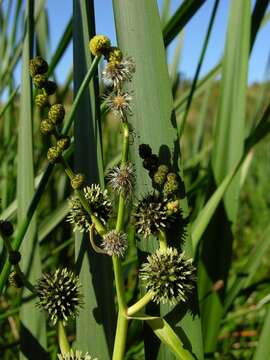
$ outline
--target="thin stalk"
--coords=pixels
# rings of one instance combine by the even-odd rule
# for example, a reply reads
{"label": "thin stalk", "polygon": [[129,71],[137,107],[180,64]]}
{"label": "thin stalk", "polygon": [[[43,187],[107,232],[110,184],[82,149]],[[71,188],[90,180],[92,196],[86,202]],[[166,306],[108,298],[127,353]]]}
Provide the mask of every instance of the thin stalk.
{"label": "thin stalk", "polygon": [[[117,323],[116,335],[115,340],[113,354],[113,360],[119,360],[124,358],[127,334],[128,324],[128,320],[125,316],[127,309],[127,305],[125,297],[124,285],[123,276],[122,265],[120,259],[116,256],[112,256],[113,263],[113,267],[115,279],[117,297],[119,308]],[[126,163],[128,158],[129,136],[129,131],[127,122],[123,122],[122,126],[123,132],[123,141],[122,150],[121,167]],[[118,232],[122,231],[124,222],[125,201],[124,197],[120,193],[119,200],[118,211],[116,227],[116,231]]]}
{"label": "thin stalk", "polygon": [[64,355],[70,351],[69,341],[68,343],[66,332],[63,324],[62,321],[58,321],[58,339],[59,345],[61,352],[62,355]]}
{"label": "thin stalk", "polygon": [[166,233],[164,231],[160,230],[159,231],[159,241],[160,249],[165,251],[167,248],[167,240]]}
{"label": "thin stalk", "polygon": [[152,300],[153,296],[154,295],[150,292],[147,292],[143,297],[134,304],[127,309],[127,316],[131,316],[135,314],[141,310]]}

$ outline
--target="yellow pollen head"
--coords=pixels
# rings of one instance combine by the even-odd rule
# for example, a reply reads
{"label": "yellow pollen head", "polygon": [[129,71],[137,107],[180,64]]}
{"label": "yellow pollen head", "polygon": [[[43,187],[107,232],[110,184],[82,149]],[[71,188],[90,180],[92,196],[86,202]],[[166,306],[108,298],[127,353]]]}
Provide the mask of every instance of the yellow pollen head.
{"label": "yellow pollen head", "polygon": [[96,35],[90,40],[89,45],[90,50],[93,55],[96,56],[106,53],[110,47],[111,43],[109,38],[103,35]]}

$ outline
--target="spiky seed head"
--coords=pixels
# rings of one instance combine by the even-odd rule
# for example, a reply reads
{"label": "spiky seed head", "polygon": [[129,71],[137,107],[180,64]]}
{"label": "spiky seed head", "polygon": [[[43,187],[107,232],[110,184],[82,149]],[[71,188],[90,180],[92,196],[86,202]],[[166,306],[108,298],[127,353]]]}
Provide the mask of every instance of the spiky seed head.
{"label": "spiky seed head", "polygon": [[147,144],[140,144],[139,147],[139,155],[142,159],[146,159],[150,157],[152,155],[152,151],[151,147]]}
{"label": "spiky seed head", "polygon": [[127,239],[127,235],[123,232],[117,232],[116,230],[112,230],[110,231],[104,235],[103,240],[101,244],[102,248],[105,250],[108,255],[113,256],[122,257],[124,256],[128,246]]}
{"label": "spiky seed head", "polygon": [[112,92],[107,99],[106,102],[110,110],[117,115],[122,119],[126,119],[127,116],[132,114],[130,103],[131,103],[132,98],[129,93],[125,92],[118,92],[116,93]]}
{"label": "spiky seed head", "polygon": [[166,228],[167,216],[166,203],[159,197],[152,194],[148,194],[148,195],[138,202],[137,206],[136,206],[134,215],[135,221],[135,226],[138,233],[143,235],[144,239],[148,237],[152,234],[154,235],[158,233],[159,230]]}
{"label": "spiky seed head", "polygon": [[67,218],[67,221],[71,223],[73,227],[73,231],[78,231],[83,232],[89,230],[90,226],[92,223],[90,216],[81,204],[80,200],[77,198],[73,197],[68,200],[69,208],[69,214]]}
{"label": "spiky seed head", "polygon": [[96,35],[90,40],[89,45],[90,50],[93,55],[96,56],[104,54],[106,54],[111,44],[110,39],[104,35]]}
{"label": "spiky seed head", "polygon": [[47,95],[45,94],[39,94],[37,95],[36,95],[35,99],[35,103],[38,107],[43,108],[48,106],[49,104],[49,100]]}
{"label": "spiky seed head", "polygon": [[21,255],[19,251],[14,251],[16,250],[12,251],[9,254],[9,261],[11,265],[16,265],[20,262],[21,258]]}
{"label": "spiky seed head", "polygon": [[33,77],[38,74],[43,74],[47,72],[48,70],[48,65],[47,63],[42,57],[38,56],[29,61],[29,70],[31,77]]}
{"label": "spiky seed head", "polygon": [[110,62],[113,62],[117,63],[121,62],[123,58],[123,54],[121,50],[117,47],[110,47],[108,50],[107,54],[105,55],[106,59]]}
{"label": "spiky seed head", "polygon": [[71,318],[75,318],[78,313],[79,308],[82,306],[82,295],[80,291],[80,287],[79,278],[73,274],[73,272],[65,268],[63,269],[57,269],[53,274],[44,274],[38,282],[36,288],[38,297],[39,297],[38,307],[47,311],[50,321],[54,326],[59,321],[63,321],[64,324]]}
{"label": "spiky seed head", "polygon": [[7,237],[9,237],[13,234],[14,230],[13,226],[11,222],[7,220],[0,220],[0,233],[3,233],[1,234]]}
{"label": "spiky seed head", "polygon": [[84,353],[82,351],[76,350],[71,349],[69,352],[64,354],[65,355],[59,354],[58,355],[58,360],[99,360],[96,358],[92,358],[88,352]]}
{"label": "spiky seed head", "polygon": [[49,119],[45,119],[41,121],[40,125],[40,129],[41,133],[45,135],[48,135],[52,134],[55,128],[55,126]]}
{"label": "spiky seed head", "polygon": [[107,221],[111,213],[112,209],[112,205],[110,200],[108,196],[108,191],[106,190],[102,190],[99,185],[95,184],[90,185],[92,186],[86,186],[84,189],[84,195],[89,204],[94,215],[105,224]]}
{"label": "spiky seed head", "polygon": [[45,87],[47,80],[47,76],[43,74],[38,74],[34,76],[33,81],[35,87],[41,89]]}
{"label": "spiky seed head", "polygon": [[61,153],[62,155],[61,149],[55,146],[49,148],[47,154],[47,158],[50,163],[54,164],[58,162],[60,162],[61,158]]}
{"label": "spiky seed head", "polygon": [[164,185],[163,189],[165,194],[170,195],[174,194],[178,191],[179,187],[179,184],[177,180],[175,179],[170,179],[172,180],[167,180]]}
{"label": "spiky seed head", "polygon": [[51,81],[47,81],[45,84],[44,88],[47,95],[51,95],[55,93],[57,88],[57,86],[55,82]]}
{"label": "spiky seed head", "polygon": [[195,286],[196,279],[195,272],[195,267],[193,266],[192,259],[187,259],[184,253],[179,254],[176,248],[169,247],[165,250],[158,249],[157,251],[147,257],[147,262],[143,264],[140,270],[139,276],[147,290],[153,294],[153,300],[157,303],[163,303],[176,304],[181,301],[186,302]]}
{"label": "spiky seed head", "polygon": [[133,165],[130,161],[125,164],[120,166],[116,166],[112,169],[110,171],[108,175],[109,182],[109,186],[113,189],[112,190],[122,195],[127,198],[131,196],[134,188],[135,182],[135,170]]}
{"label": "spiky seed head", "polygon": [[67,149],[70,145],[70,137],[68,136],[61,136],[57,141],[57,147],[63,151]]}
{"label": "spiky seed head", "polygon": [[159,161],[159,159],[157,155],[153,154],[152,155],[144,159],[143,163],[143,167],[148,170],[152,172],[156,171],[158,167]]}
{"label": "spiky seed head", "polygon": [[18,288],[22,288],[24,284],[22,279],[20,275],[15,271],[14,271],[10,273],[9,278],[10,279],[8,279],[11,286]]}
{"label": "spiky seed head", "polygon": [[79,174],[75,174],[72,178],[71,181],[71,185],[74,190],[82,189],[85,186],[86,182],[86,178],[84,174],[83,174],[77,173]]}
{"label": "spiky seed head", "polygon": [[102,73],[102,77],[105,85],[111,87],[113,86],[116,90],[117,89],[121,88],[123,83],[127,81],[131,81],[134,73],[135,73],[135,64],[134,59],[130,57],[125,57],[127,58],[123,58],[120,62],[118,61],[112,61],[108,62],[104,69]]}
{"label": "spiky seed head", "polygon": [[65,110],[63,105],[61,104],[55,104],[53,105],[52,105],[48,113],[48,117],[52,122],[52,123],[56,124],[60,124],[63,120],[65,115]]}

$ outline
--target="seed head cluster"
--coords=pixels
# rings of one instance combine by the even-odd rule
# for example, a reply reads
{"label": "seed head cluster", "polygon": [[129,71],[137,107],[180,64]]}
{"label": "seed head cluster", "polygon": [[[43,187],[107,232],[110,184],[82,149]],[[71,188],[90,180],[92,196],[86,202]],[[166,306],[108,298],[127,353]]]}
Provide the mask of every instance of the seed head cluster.
{"label": "seed head cluster", "polygon": [[124,256],[128,246],[127,237],[127,235],[123,232],[118,232],[115,230],[111,230],[104,236],[101,245],[108,255],[113,256],[122,257]]}
{"label": "seed head cluster", "polygon": [[179,254],[176,248],[169,247],[165,250],[160,249],[147,257],[147,262],[143,264],[140,270],[139,276],[147,290],[153,294],[153,300],[157,303],[163,303],[175,304],[181,301],[186,303],[195,285],[196,278],[195,273],[195,268],[192,263],[192,259],[186,259],[184,253]]}
{"label": "seed head cluster", "polygon": [[131,196],[134,188],[135,182],[135,170],[133,165],[131,162],[127,162],[127,163],[121,166],[116,166],[110,170],[108,175],[109,183],[108,183],[112,190],[119,194],[121,194],[125,197],[127,198]]}
{"label": "seed head cluster", "polygon": [[44,274],[37,284],[37,293],[39,298],[38,307],[47,311],[50,321],[54,326],[59,321],[63,321],[64,324],[71,318],[75,318],[78,313],[79,308],[82,306],[82,296],[80,289],[79,278],[70,271],[65,268],[63,269],[58,269],[52,274]]}

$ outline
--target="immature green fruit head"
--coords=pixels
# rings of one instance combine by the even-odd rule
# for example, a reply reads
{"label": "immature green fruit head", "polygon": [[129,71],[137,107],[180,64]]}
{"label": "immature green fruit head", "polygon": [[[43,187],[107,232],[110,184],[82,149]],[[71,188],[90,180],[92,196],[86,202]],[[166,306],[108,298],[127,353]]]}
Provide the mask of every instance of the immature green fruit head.
{"label": "immature green fruit head", "polygon": [[47,72],[48,70],[48,65],[47,63],[42,57],[38,56],[29,61],[29,70],[31,77],[33,77],[38,74],[43,74]]}
{"label": "immature green fruit head", "polygon": [[195,271],[195,267],[193,266],[192,259],[187,259],[184,253],[178,253],[177,249],[169,247],[165,250],[158,249],[152,254],[147,257],[147,262],[142,265],[139,276],[147,290],[153,294],[153,300],[157,303],[168,303],[173,305],[179,303],[180,301],[187,302],[191,293],[194,289],[196,280]]}
{"label": "immature green fruit head", "polygon": [[166,176],[168,172],[169,171],[167,166],[165,165],[160,165],[157,170],[154,174],[153,179],[155,183],[161,186],[163,185],[166,180]]}
{"label": "immature green fruit head", "polygon": [[0,233],[3,233],[1,234],[7,237],[11,236],[13,234],[14,230],[13,226],[11,222],[7,220],[0,220]]}
{"label": "immature green fruit head", "polygon": [[41,133],[45,135],[49,135],[53,133],[55,128],[55,126],[49,119],[45,119],[41,121],[40,128]]}
{"label": "immature green fruit head", "polygon": [[57,142],[57,147],[63,151],[67,149],[70,145],[70,137],[68,136],[63,136],[59,138]]}
{"label": "immature green fruit head", "polygon": [[58,162],[60,162],[61,158],[61,150],[57,147],[54,146],[49,148],[47,154],[47,158],[50,163],[54,164]]}
{"label": "immature green fruit head", "polygon": [[61,104],[55,104],[53,105],[52,105],[48,113],[48,117],[52,122],[52,123],[56,124],[60,124],[63,120],[65,115],[65,110],[63,105]]}
{"label": "immature green fruit head", "polygon": [[103,35],[96,35],[90,40],[89,45],[90,50],[93,55],[96,56],[103,55],[107,53],[109,48],[110,48],[111,43],[109,38]]}
{"label": "immature green fruit head", "polygon": [[165,194],[170,195],[174,194],[178,191],[179,187],[179,184],[177,180],[169,180],[171,181],[166,181],[164,185],[164,188],[163,189]]}
{"label": "immature green fruit head", "polygon": [[22,288],[24,284],[22,279],[21,276],[16,272],[14,271],[10,273],[9,278],[10,279],[8,279],[11,286],[18,288]]}
{"label": "immature green fruit head", "polygon": [[42,74],[39,74],[35,75],[33,79],[33,84],[34,82],[35,87],[41,89],[45,87],[47,80],[47,79],[46,75]]}
{"label": "immature green fruit head", "polygon": [[82,295],[80,289],[81,286],[79,282],[79,278],[70,271],[65,268],[63,269],[58,269],[52,274],[44,274],[37,284],[36,288],[38,297],[39,297],[38,307],[46,311],[51,322],[54,326],[59,321],[63,321],[64,325],[70,318],[75,318],[78,313],[79,309],[82,305]]}
{"label": "immature green fruit head", "polygon": [[38,107],[43,108],[48,106],[49,104],[49,100],[47,95],[45,94],[39,94],[37,95],[36,95],[35,99],[35,103]]}
{"label": "immature green fruit head", "polygon": [[51,95],[55,93],[57,88],[57,86],[55,82],[51,81],[47,81],[45,84],[44,88],[47,95]]}
{"label": "immature green fruit head", "polygon": [[81,173],[74,175],[74,176],[71,180],[71,185],[74,190],[78,190],[83,188],[86,184],[86,178],[84,174],[80,174]]}
{"label": "immature green fruit head", "polygon": [[21,255],[19,251],[11,251],[9,254],[9,261],[11,265],[16,265],[20,262],[21,258]]}

